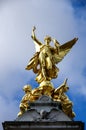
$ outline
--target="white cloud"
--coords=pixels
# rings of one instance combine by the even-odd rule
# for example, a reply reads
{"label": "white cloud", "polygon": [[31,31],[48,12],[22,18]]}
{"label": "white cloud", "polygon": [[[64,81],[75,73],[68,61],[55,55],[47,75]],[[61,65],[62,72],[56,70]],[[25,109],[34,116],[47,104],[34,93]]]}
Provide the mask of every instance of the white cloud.
{"label": "white cloud", "polygon": [[1,122],[8,121],[12,120],[11,119],[15,120],[16,115],[18,112],[18,106],[17,108],[18,103],[14,100],[15,101],[10,101],[1,96],[0,97],[0,129],[2,130],[2,126]]}

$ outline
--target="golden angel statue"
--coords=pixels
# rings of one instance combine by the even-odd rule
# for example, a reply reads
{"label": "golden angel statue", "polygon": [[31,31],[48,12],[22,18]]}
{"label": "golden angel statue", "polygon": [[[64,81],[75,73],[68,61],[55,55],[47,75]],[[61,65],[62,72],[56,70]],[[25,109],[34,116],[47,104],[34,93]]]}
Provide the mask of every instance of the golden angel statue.
{"label": "golden angel statue", "polygon": [[67,78],[60,86],[55,89],[52,95],[52,97],[54,101],[59,101],[61,103],[62,109],[65,113],[66,114],[71,118],[74,118],[75,117],[75,113],[72,111],[73,103],[72,102],[65,93],[69,90],[69,88],[67,84]]}
{"label": "golden angel statue", "polygon": [[[39,84],[40,83],[43,81],[50,81],[52,79],[57,77],[58,76],[59,68],[55,65],[59,63],[70,50],[74,44],[75,44],[78,39],[79,38],[75,38],[70,41],[67,42],[62,45],[55,39],[50,37],[51,36],[46,36],[44,39],[44,44],[38,40],[35,34],[36,27],[33,27],[32,32],[32,36],[31,36],[35,44],[36,49],[36,53],[34,55],[30,60],[26,68],[28,70],[33,69],[33,71],[36,75],[37,73],[36,80]],[[54,44],[54,46],[52,46],[51,47],[50,42],[53,42]]]}
{"label": "golden angel statue", "polygon": [[30,99],[31,95],[31,93],[32,89],[30,85],[25,85],[23,88],[23,92],[24,90],[25,94],[22,99],[19,107],[20,107],[20,111],[17,116],[21,116],[29,107],[29,104],[28,103]]}

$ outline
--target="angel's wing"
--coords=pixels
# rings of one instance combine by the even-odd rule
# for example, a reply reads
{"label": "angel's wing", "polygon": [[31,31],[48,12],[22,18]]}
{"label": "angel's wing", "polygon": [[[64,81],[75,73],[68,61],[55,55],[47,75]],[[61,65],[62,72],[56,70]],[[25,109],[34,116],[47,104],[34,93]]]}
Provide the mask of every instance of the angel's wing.
{"label": "angel's wing", "polygon": [[60,90],[64,89],[64,87],[68,88],[69,90],[69,87],[67,85],[67,79],[68,81],[67,77],[62,84],[54,90],[54,93],[59,93],[60,91]]}
{"label": "angel's wing", "polygon": [[62,45],[59,46],[58,51],[59,51],[57,55],[57,53],[54,53],[53,58],[54,63],[56,63],[56,64],[61,61],[64,57],[71,49],[78,39],[79,38],[76,38],[72,39],[72,40],[67,42]]}

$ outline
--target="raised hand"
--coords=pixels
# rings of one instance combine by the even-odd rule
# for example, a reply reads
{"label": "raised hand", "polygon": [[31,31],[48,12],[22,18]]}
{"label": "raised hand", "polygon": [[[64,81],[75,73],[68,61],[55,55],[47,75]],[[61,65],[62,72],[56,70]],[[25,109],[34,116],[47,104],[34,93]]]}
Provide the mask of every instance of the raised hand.
{"label": "raised hand", "polygon": [[32,29],[34,32],[36,29],[36,27],[34,25]]}

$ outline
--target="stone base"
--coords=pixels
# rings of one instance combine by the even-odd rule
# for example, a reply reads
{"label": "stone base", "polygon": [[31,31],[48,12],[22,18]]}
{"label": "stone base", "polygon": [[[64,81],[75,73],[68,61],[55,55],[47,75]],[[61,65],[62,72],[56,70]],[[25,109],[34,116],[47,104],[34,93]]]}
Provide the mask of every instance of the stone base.
{"label": "stone base", "polygon": [[3,127],[4,130],[84,130],[84,123],[83,123],[79,121],[74,121],[63,112],[61,108],[61,104],[60,102],[56,102],[52,101],[53,100],[49,97],[45,95],[42,96],[36,101],[32,103],[30,103],[29,102],[30,108],[26,111],[21,116],[17,117],[15,121],[4,121],[6,122],[2,123]]}
{"label": "stone base", "polygon": [[69,121],[64,122],[66,121],[58,122],[47,122],[49,121],[45,122],[46,121],[42,122],[44,121],[40,122],[42,121],[38,122],[28,122],[24,121],[26,122],[18,121],[12,121],[14,122],[7,121],[9,122],[4,122],[3,125],[4,130],[84,130],[84,123],[83,123],[79,121],[71,121],[67,122]]}

